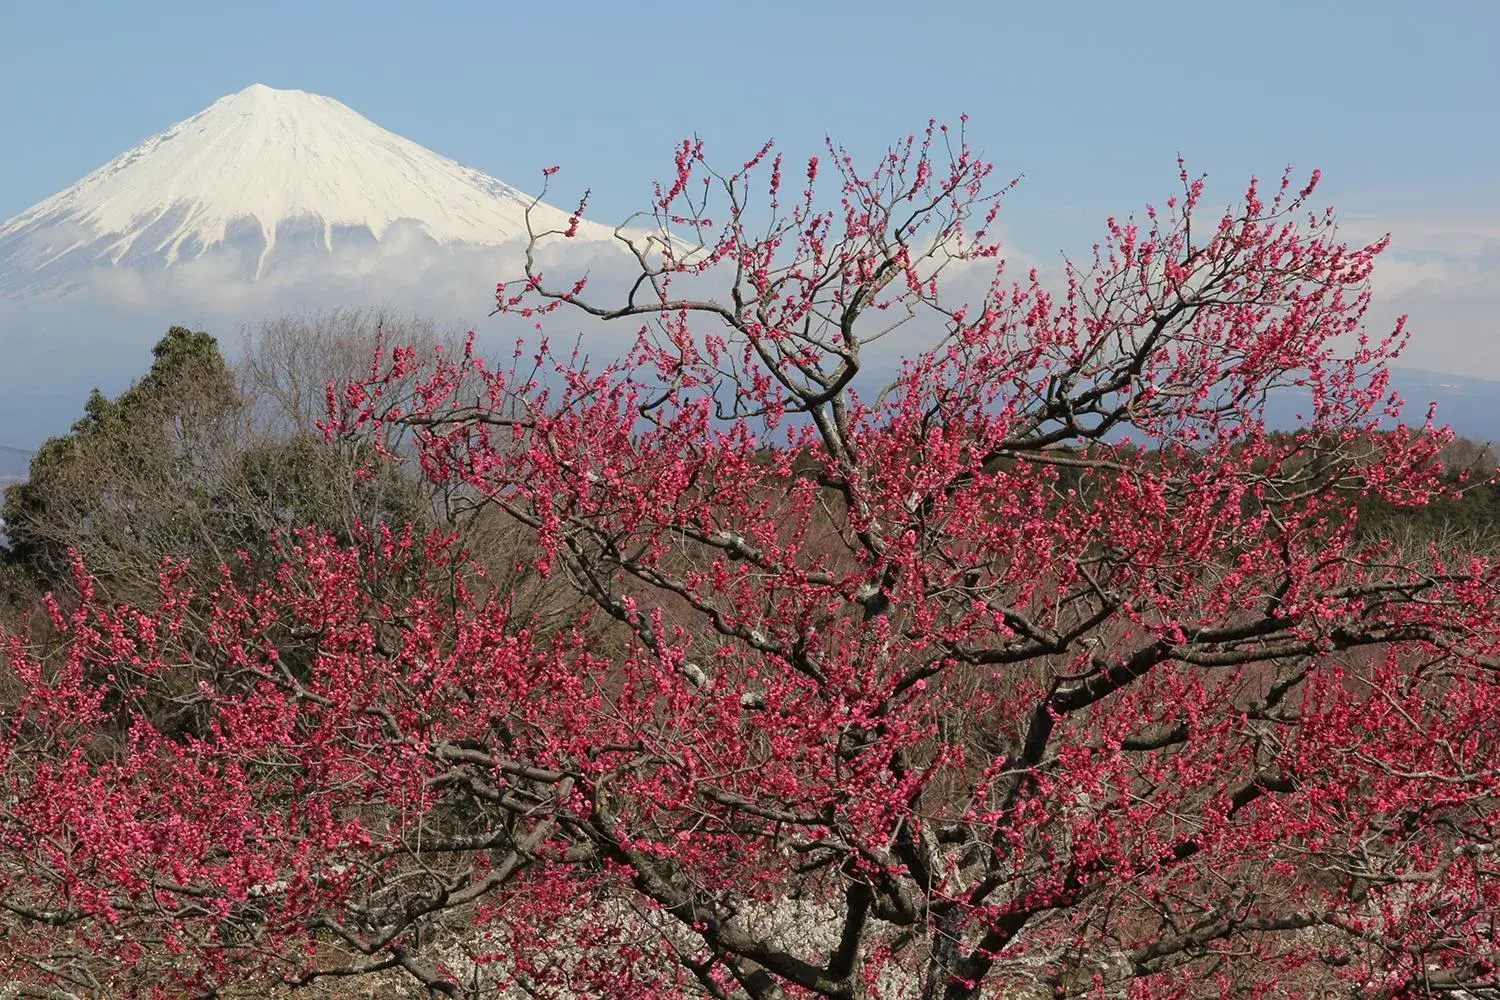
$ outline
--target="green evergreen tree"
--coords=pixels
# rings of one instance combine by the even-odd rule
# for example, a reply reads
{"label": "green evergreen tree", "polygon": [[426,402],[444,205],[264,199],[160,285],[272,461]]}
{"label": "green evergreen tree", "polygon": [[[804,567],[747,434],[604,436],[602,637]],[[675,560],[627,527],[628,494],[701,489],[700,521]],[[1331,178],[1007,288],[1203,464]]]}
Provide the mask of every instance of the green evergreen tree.
{"label": "green evergreen tree", "polygon": [[7,489],[1,514],[7,527],[6,559],[44,587],[65,586],[70,574],[70,548],[87,553],[143,544],[145,522],[158,516],[163,506],[189,504],[205,435],[237,411],[240,404],[233,376],[211,334],[174,325],[154,347],[151,370],[112,400],[95,387],[70,432],[46,441],[33,456],[28,479]]}

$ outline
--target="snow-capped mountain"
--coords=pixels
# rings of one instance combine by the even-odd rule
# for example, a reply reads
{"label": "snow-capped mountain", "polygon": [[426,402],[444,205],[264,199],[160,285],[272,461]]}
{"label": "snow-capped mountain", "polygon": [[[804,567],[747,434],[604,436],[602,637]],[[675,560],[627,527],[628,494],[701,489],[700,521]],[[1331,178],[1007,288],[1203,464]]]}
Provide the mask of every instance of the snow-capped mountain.
{"label": "snow-capped mountain", "polygon": [[[0,295],[57,294],[79,287],[93,268],[163,269],[205,257],[222,257],[228,276],[256,280],[295,260],[354,253],[392,241],[415,240],[441,245],[492,246],[525,237],[528,194],[383,129],[334,99],[295,90],[279,90],[257,84],[221,99],[203,111],[142,142],[72,186],[0,225]],[[568,213],[543,204],[532,211],[534,229],[566,228]],[[612,229],[583,221],[578,235],[586,239],[608,239]]]}

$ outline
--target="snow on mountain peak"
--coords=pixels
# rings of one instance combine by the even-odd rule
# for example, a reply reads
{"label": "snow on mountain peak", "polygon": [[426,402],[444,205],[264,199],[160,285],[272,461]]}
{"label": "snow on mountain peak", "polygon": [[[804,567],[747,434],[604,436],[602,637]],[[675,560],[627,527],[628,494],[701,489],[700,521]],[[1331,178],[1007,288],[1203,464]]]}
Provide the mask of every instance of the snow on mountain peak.
{"label": "snow on mountain peak", "polygon": [[[66,288],[89,268],[104,266],[165,267],[227,246],[239,254],[247,277],[260,277],[282,249],[316,253],[382,242],[400,222],[438,244],[498,245],[523,237],[530,196],[384,129],[334,99],[297,90],[279,90],[258,83],[220,99],[201,112],[149,138],[65,190],[0,225],[0,294],[43,288]],[[532,214],[537,229],[566,228],[568,213],[540,204]],[[611,229],[584,221],[579,235],[587,239],[608,239]]]}

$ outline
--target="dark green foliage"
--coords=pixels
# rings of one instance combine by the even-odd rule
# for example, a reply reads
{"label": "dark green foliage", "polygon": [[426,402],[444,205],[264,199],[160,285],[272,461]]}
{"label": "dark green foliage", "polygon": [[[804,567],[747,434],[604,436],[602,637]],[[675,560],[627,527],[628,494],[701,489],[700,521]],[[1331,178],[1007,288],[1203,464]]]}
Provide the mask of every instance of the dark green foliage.
{"label": "dark green foliage", "polygon": [[1495,457],[1489,447],[1460,437],[1449,446],[1444,456],[1447,482],[1454,494],[1417,509],[1397,508],[1373,498],[1366,501],[1361,510],[1361,530],[1370,536],[1395,536],[1409,543],[1424,544],[1430,541],[1448,545],[1460,544],[1473,551],[1492,551],[1500,546],[1500,480],[1496,479]]}
{"label": "dark green foliage", "polygon": [[67,434],[47,440],[33,457],[28,480],[6,490],[3,513],[8,539],[6,560],[44,588],[65,586],[70,574],[69,550],[146,546],[187,555],[192,547],[188,525],[173,518],[155,524],[164,508],[191,501],[191,494],[203,488],[205,439],[240,409],[235,383],[212,335],[174,326],[153,348],[153,363],[148,373],[112,401],[96,388],[84,404],[84,413]]}
{"label": "dark green foliage", "polygon": [[402,467],[379,458],[370,446],[346,442],[326,443],[319,437],[300,433],[288,439],[257,439],[237,453],[233,471],[218,494],[209,499],[225,546],[237,551],[260,552],[270,537],[293,529],[312,526],[328,532],[342,545],[354,541],[358,524],[370,529],[383,523],[395,529],[410,523],[422,525],[430,521],[427,502],[416,483]]}
{"label": "dark green foliage", "polygon": [[186,582],[204,594],[218,582],[221,565],[250,573],[274,560],[278,545],[296,528],[323,528],[347,542],[358,525],[429,523],[428,506],[416,479],[399,465],[378,460],[370,445],[343,441],[327,444],[315,433],[269,427],[252,419],[253,393],[243,395],[213,336],[174,326],[155,346],[150,371],[113,400],[94,390],[69,433],[50,440],[34,455],[29,480],[7,490],[3,512],[8,534],[5,563],[36,589],[66,591],[72,586],[72,552],[80,556],[111,600],[149,602],[156,597],[159,570],[166,560],[191,562]]}
{"label": "dark green foliage", "polygon": [[[45,644],[48,631],[36,597],[49,590],[68,600],[74,596],[73,555],[82,559],[100,599],[150,608],[158,600],[163,564],[186,564],[178,584],[190,589],[188,635],[206,635],[211,596],[226,569],[244,581],[272,570],[299,529],[315,529],[349,544],[366,528],[412,524],[419,535],[432,523],[431,505],[410,469],[379,457],[372,443],[347,440],[327,442],[311,428],[318,416],[300,396],[293,414],[275,384],[245,378],[226,364],[212,335],[175,326],[155,345],[150,370],[113,400],[95,389],[69,432],[47,441],[33,456],[29,479],[8,489],[3,510],[9,542],[0,561],[0,615],[13,624],[37,626],[32,634]],[[192,661],[176,665],[156,680],[157,699],[117,707],[143,713],[165,733],[176,737],[199,733],[204,716],[197,683],[207,673],[221,686],[229,683],[215,649],[205,643]],[[320,650],[318,636],[282,637],[287,664],[304,670]],[[316,381],[321,342],[296,340],[298,374]],[[415,580],[383,579],[378,585],[396,594]],[[276,408],[282,419],[266,420],[267,408]]]}

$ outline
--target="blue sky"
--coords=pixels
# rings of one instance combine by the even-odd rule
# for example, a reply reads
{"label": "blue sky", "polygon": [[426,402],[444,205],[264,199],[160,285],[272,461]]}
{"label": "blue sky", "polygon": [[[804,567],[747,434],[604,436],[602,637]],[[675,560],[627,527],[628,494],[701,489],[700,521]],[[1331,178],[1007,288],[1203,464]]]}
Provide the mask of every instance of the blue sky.
{"label": "blue sky", "polygon": [[0,218],[20,211],[138,141],[253,81],[329,94],[400,134],[525,188],[544,164],[563,163],[567,181],[594,187],[601,216],[628,212],[667,164],[673,140],[696,131],[731,158],[769,135],[802,152],[830,133],[859,149],[874,149],[932,116],[972,115],[974,136],[1005,173],[1028,175],[1013,208],[1029,232],[1042,217],[1097,219],[1157,197],[1170,186],[1175,153],[1236,189],[1248,173],[1319,166],[1340,206],[1363,212],[1462,208],[1481,198],[1497,202],[1500,4],[1485,0],[1212,3],[1115,2],[778,3],[216,3],[194,2],[80,3],[9,0],[0,7],[1,65]]}
{"label": "blue sky", "polygon": [[826,133],[868,156],[927,120],[970,114],[972,138],[1005,175],[1026,175],[1002,216],[1015,247],[1032,260],[1085,252],[1109,214],[1124,214],[1173,190],[1177,153],[1209,176],[1212,201],[1233,200],[1251,174],[1274,177],[1287,163],[1325,171],[1324,195],[1345,213],[1351,239],[1394,231],[1397,245],[1376,278],[1385,313],[1409,309],[1416,325],[1439,331],[1407,356],[1420,366],[1500,377],[1500,57],[1500,0],[1264,0],[1251,4],[1168,2],[888,2],[606,3],[175,2],[91,3],[0,0],[0,219],[18,213],[146,137],[253,82],[329,94],[393,131],[525,189],[534,188],[540,167],[563,164],[554,202],[593,187],[593,216],[612,223],[644,204],[651,179],[668,172],[674,142],[696,132],[729,164],[772,136],[796,156],[818,151]]}

